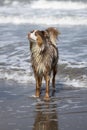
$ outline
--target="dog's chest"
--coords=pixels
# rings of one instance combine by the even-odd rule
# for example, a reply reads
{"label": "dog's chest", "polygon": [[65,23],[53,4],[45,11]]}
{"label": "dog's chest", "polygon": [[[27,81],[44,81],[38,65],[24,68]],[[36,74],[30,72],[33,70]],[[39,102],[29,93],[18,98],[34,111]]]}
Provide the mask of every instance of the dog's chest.
{"label": "dog's chest", "polygon": [[45,73],[46,69],[46,64],[45,59],[46,57],[41,55],[37,53],[34,53],[36,54],[32,56],[32,63],[36,72],[38,72],[38,74],[40,74]]}
{"label": "dog's chest", "polygon": [[45,57],[46,59],[45,55],[40,54],[40,51],[42,51],[38,48],[33,48],[32,51],[32,57],[31,58],[33,67],[37,73],[38,71],[39,75],[40,73],[44,73],[46,70]]}
{"label": "dog's chest", "polygon": [[36,47],[32,48],[32,56],[31,54],[32,58],[31,57],[32,61],[33,68],[35,71],[36,72],[39,74],[44,74],[48,71],[51,71],[52,68],[55,64],[55,56],[57,59],[57,54],[56,50],[52,47],[48,48],[44,53],[39,52],[41,51],[40,48]]}

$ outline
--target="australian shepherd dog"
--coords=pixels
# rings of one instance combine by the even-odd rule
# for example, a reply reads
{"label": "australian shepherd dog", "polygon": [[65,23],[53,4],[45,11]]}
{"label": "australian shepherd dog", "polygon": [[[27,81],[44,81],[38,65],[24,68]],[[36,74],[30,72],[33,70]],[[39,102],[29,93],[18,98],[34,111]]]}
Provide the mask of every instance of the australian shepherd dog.
{"label": "australian shepherd dog", "polygon": [[42,82],[43,76],[46,82],[46,93],[44,98],[45,100],[49,100],[49,87],[51,75],[51,73],[53,73],[52,84],[54,90],[55,88],[55,78],[57,71],[57,64],[59,55],[58,54],[58,49],[56,43],[57,38],[60,33],[59,32],[56,28],[52,27],[50,27],[45,30],[39,31],[41,30],[34,30],[28,33],[28,38],[30,45],[31,56],[32,66],[33,69],[36,82],[36,91],[35,96],[38,97],[40,96],[40,90]]}

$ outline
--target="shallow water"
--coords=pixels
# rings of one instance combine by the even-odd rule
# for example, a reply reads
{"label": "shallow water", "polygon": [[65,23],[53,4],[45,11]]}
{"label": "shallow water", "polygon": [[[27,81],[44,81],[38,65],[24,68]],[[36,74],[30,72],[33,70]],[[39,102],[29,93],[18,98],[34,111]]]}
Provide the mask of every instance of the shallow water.
{"label": "shallow water", "polygon": [[61,34],[59,37],[58,43],[59,53],[59,70],[58,74],[56,78],[56,82],[68,85],[75,87],[87,87],[87,1],[83,0],[77,1],[50,1],[44,0],[34,1],[30,1],[26,0],[25,2],[20,0],[14,1],[6,0],[2,1],[2,0],[0,2],[0,79],[3,79],[10,80],[22,83],[30,83],[35,82],[33,75],[33,72],[31,66],[30,57],[29,44],[27,38],[27,33],[32,30],[35,29],[45,29],[50,26],[54,26],[58,29],[60,30]]}
{"label": "shallow water", "polygon": [[[85,130],[87,127],[87,89],[76,89],[69,90],[71,89],[65,90],[67,89],[62,88],[62,84],[58,84],[57,83],[56,88],[55,96],[53,96],[51,94],[50,101],[47,102],[43,100],[44,90],[44,89],[41,91],[42,93],[40,98],[34,98],[33,95],[35,91],[35,84],[27,84],[29,85],[20,84],[12,82],[4,82],[0,80],[0,129],[3,130],[64,130],[74,130],[72,129],[79,130]],[[58,88],[61,87],[60,89]]]}

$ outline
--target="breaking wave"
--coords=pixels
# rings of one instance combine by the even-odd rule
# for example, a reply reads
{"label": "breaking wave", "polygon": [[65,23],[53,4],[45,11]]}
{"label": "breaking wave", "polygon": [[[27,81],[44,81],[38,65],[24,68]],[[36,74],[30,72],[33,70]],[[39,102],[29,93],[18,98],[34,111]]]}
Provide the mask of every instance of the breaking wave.
{"label": "breaking wave", "polygon": [[[87,7],[87,3],[82,2],[64,1],[49,1],[43,0],[28,2],[27,0],[27,3],[18,1],[14,1],[12,2],[8,0],[5,0],[4,4],[5,5],[0,7],[0,14],[1,12],[0,19],[0,24],[33,24],[38,24],[53,25],[57,25],[55,24],[62,25],[87,25]],[[9,6],[8,4],[9,2]]]}

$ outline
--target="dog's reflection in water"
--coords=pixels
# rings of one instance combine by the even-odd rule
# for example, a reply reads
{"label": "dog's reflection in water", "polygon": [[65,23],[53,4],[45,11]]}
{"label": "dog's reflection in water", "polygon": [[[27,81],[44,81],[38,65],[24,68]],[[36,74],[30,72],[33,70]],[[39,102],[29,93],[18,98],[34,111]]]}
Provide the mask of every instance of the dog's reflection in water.
{"label": "dog's reflection in water", "polygon": [[37,104],[36,107],[36,115],[34,125],[33,130],[58,130],[58,115],[56,110],[57,108],[56,109],[57,105],[52,103],[53,104],[51,104],[47,102],[45,103],[41,103],[43,104],[39,103]]}

